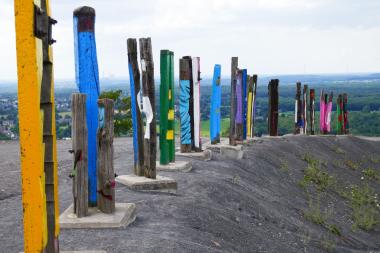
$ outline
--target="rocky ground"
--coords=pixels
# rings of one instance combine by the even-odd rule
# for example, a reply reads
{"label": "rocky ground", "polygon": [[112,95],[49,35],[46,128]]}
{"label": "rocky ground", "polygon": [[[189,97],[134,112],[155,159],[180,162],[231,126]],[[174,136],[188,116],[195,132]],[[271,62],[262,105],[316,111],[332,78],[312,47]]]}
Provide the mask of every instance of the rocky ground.
{"label": "rocky ground", "polygon": [[[380,242],[379,205],[376,194],[380,193],[380,143],[375,139],[365,139],[354,137],[324,137],[287,136],[279,138],[261,138],[244,147],[246,159],[232,160],[216,155],[209,162],[193,161],[193,170],[188,173],[159,173],[174,178],[178,181],[178,191],[176,195],[133,192],[117,185],[117,202],[132,202],[137,204],[137,220],[126,228],[118,229],[62,230],[60,236],[60,245],[62,250],[105,250],[110,253],[133,252],[334,252],[380,252]],[[22,214],[19,157],[19,147],[17,142],[1,142],[0,150],[0,252],[8,253],[19,252],[23,250]],[[67,152],[71,145],[71,141],[58,141],[60,209],[62,213],[71,203],[71,180],[68,176],[72,167],[71,155]],[[115,169],[117,174],[132,173],[132,140],[127,138],[115,139]]]}

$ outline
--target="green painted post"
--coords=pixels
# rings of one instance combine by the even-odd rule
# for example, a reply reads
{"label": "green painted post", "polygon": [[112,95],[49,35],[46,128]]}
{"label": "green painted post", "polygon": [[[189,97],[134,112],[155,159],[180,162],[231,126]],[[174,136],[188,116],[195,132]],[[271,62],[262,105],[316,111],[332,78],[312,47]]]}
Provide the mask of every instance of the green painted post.
{"label": "green painted post", "polygon": [[175,161],[174,133],[174,63],[174,53],[168,50],[161,50],[160,59],[160,72],[161,76],[160,91],[160,164],[165,165],[171,162]]}

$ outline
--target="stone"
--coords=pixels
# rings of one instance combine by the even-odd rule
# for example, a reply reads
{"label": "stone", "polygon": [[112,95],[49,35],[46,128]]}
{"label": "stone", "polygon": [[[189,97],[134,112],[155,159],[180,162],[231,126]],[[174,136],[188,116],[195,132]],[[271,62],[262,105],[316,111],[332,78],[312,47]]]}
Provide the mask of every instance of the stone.
{"label": "stone", "polygon": [[242,159],[244,155],[243,146],[241,145],[237,145],[235,146],[229,145],[229,140],[226,138],[221,138],[220,143],[214,144],[212,144],[209,142],[204,145],[207,149],[213,152],[221,154],[224,157],[232,159]]}
{"label": "stone", "polygon": [[176,152],[176,156],[178,156],[195,159],[204,161],[208,161],[211,160],[212,156],[212,152],[210,150],[206,149],[202,151],[204,152],[192,152],[186,153]]}
{"label": "stone", "polygon": [[116,203],[115,210],[114,214],[107,214],[103,213],[95,207],[90,207],[88,213],[89,215],[85,217],[79,218],[73,213],[73,205],[71,204],[60,216],[60,229],[75,228],[112,228],[125,227],[132,223],[136,218],[136,208],[135,204],[131,203]]}
{"label": "stone", "polygon": [[174,193],[174,195],[177,191],[177,183],[174,179],[167,177],[157,175],[156,179],[152,179],[144,177],[142,177],[134,175],[121,175],[116,178],[116,182],[117,182],[124,185],[128,188],[132,190],[139,191],[148,191],[157,192]]}
{"label": "stone", "polygon": [[166,165],[161,165],[158,160],[156,163],[156,167],[157,171],[174,172],[188,172],[192,170],[192,166],[191,162],[185,161],[175,161],[174,163],[170,163]]}

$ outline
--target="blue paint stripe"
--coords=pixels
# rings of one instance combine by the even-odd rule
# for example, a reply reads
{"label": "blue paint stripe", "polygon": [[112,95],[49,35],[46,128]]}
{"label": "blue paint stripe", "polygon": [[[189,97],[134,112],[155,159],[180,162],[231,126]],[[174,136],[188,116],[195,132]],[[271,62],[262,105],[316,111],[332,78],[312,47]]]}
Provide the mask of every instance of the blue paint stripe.
{"label": "blue paint stripe", "polygon": [[221,94],[221,84],[217,85],[217,80],[220,79],[221,73],[221,65],[215,65],[214,68],[214,72],[212,86],[212,92],[210,116],[210,135],[211,141],[215,141],[215,140],[220,133],[220,116]]}
{"label": "blue paint stripe", "polygon": [[139,147],[138,149],[137,130],[137,125],[136,102],[136,98],[134,95],[135,86],[133,72],[132,68],[132,64],[129,64],[129,68],[130,84],[131,101],[132,113],[132,120],[133,134],[133,138],[134,158],[134,165],[136,166],[138,162],[138,153]]}
{"label": "blue paint stripe", "polygon": [[181,128],[181,144],[191,144],[191,126],[189,110],[190,109],[189,105],[190,95],[190,81],[188,80],[180,80],[180,99],[179,104],[180,108]]}

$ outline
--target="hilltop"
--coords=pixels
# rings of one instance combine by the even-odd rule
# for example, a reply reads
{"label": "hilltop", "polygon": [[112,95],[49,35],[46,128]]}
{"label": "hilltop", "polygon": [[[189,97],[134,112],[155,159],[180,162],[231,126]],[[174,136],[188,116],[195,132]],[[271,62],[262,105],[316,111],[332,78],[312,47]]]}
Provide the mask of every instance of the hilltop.
{"label": "hilltop", "polygon": [[[110,253],[123,252],[327,252],[364,252],[380,250],[380,234],[378,198],[380,191],[380,146],[377,138],[367,139],[350,136],[337,137],[305,136],[286,136],[275,138],[259,138],[245,147],[245,158],[241,160],[229,160],[216,154],[210,162],[193,161],[193,170],[188,173],[159,173],[177,179],[179,188],[177,195],[133,192],[117,185],[117,202],[134,202],[137,206],[137,219],[131,226],[121,229],[85,230],[61,230],[60,245],[62,250],[102,249]],[[0,252],[18,252],[22,250],[22,214],[18,148],[18,143],[13,141],[0,144]],[[68,176],[71,170],[72,158],[68,151],[72,145],[70,141],[58,141],[60,208],[62,213],[71,203],[71,180]],[[132,173],[132,140],[128,138],[115,139],[115,169],[117,174]]]}

